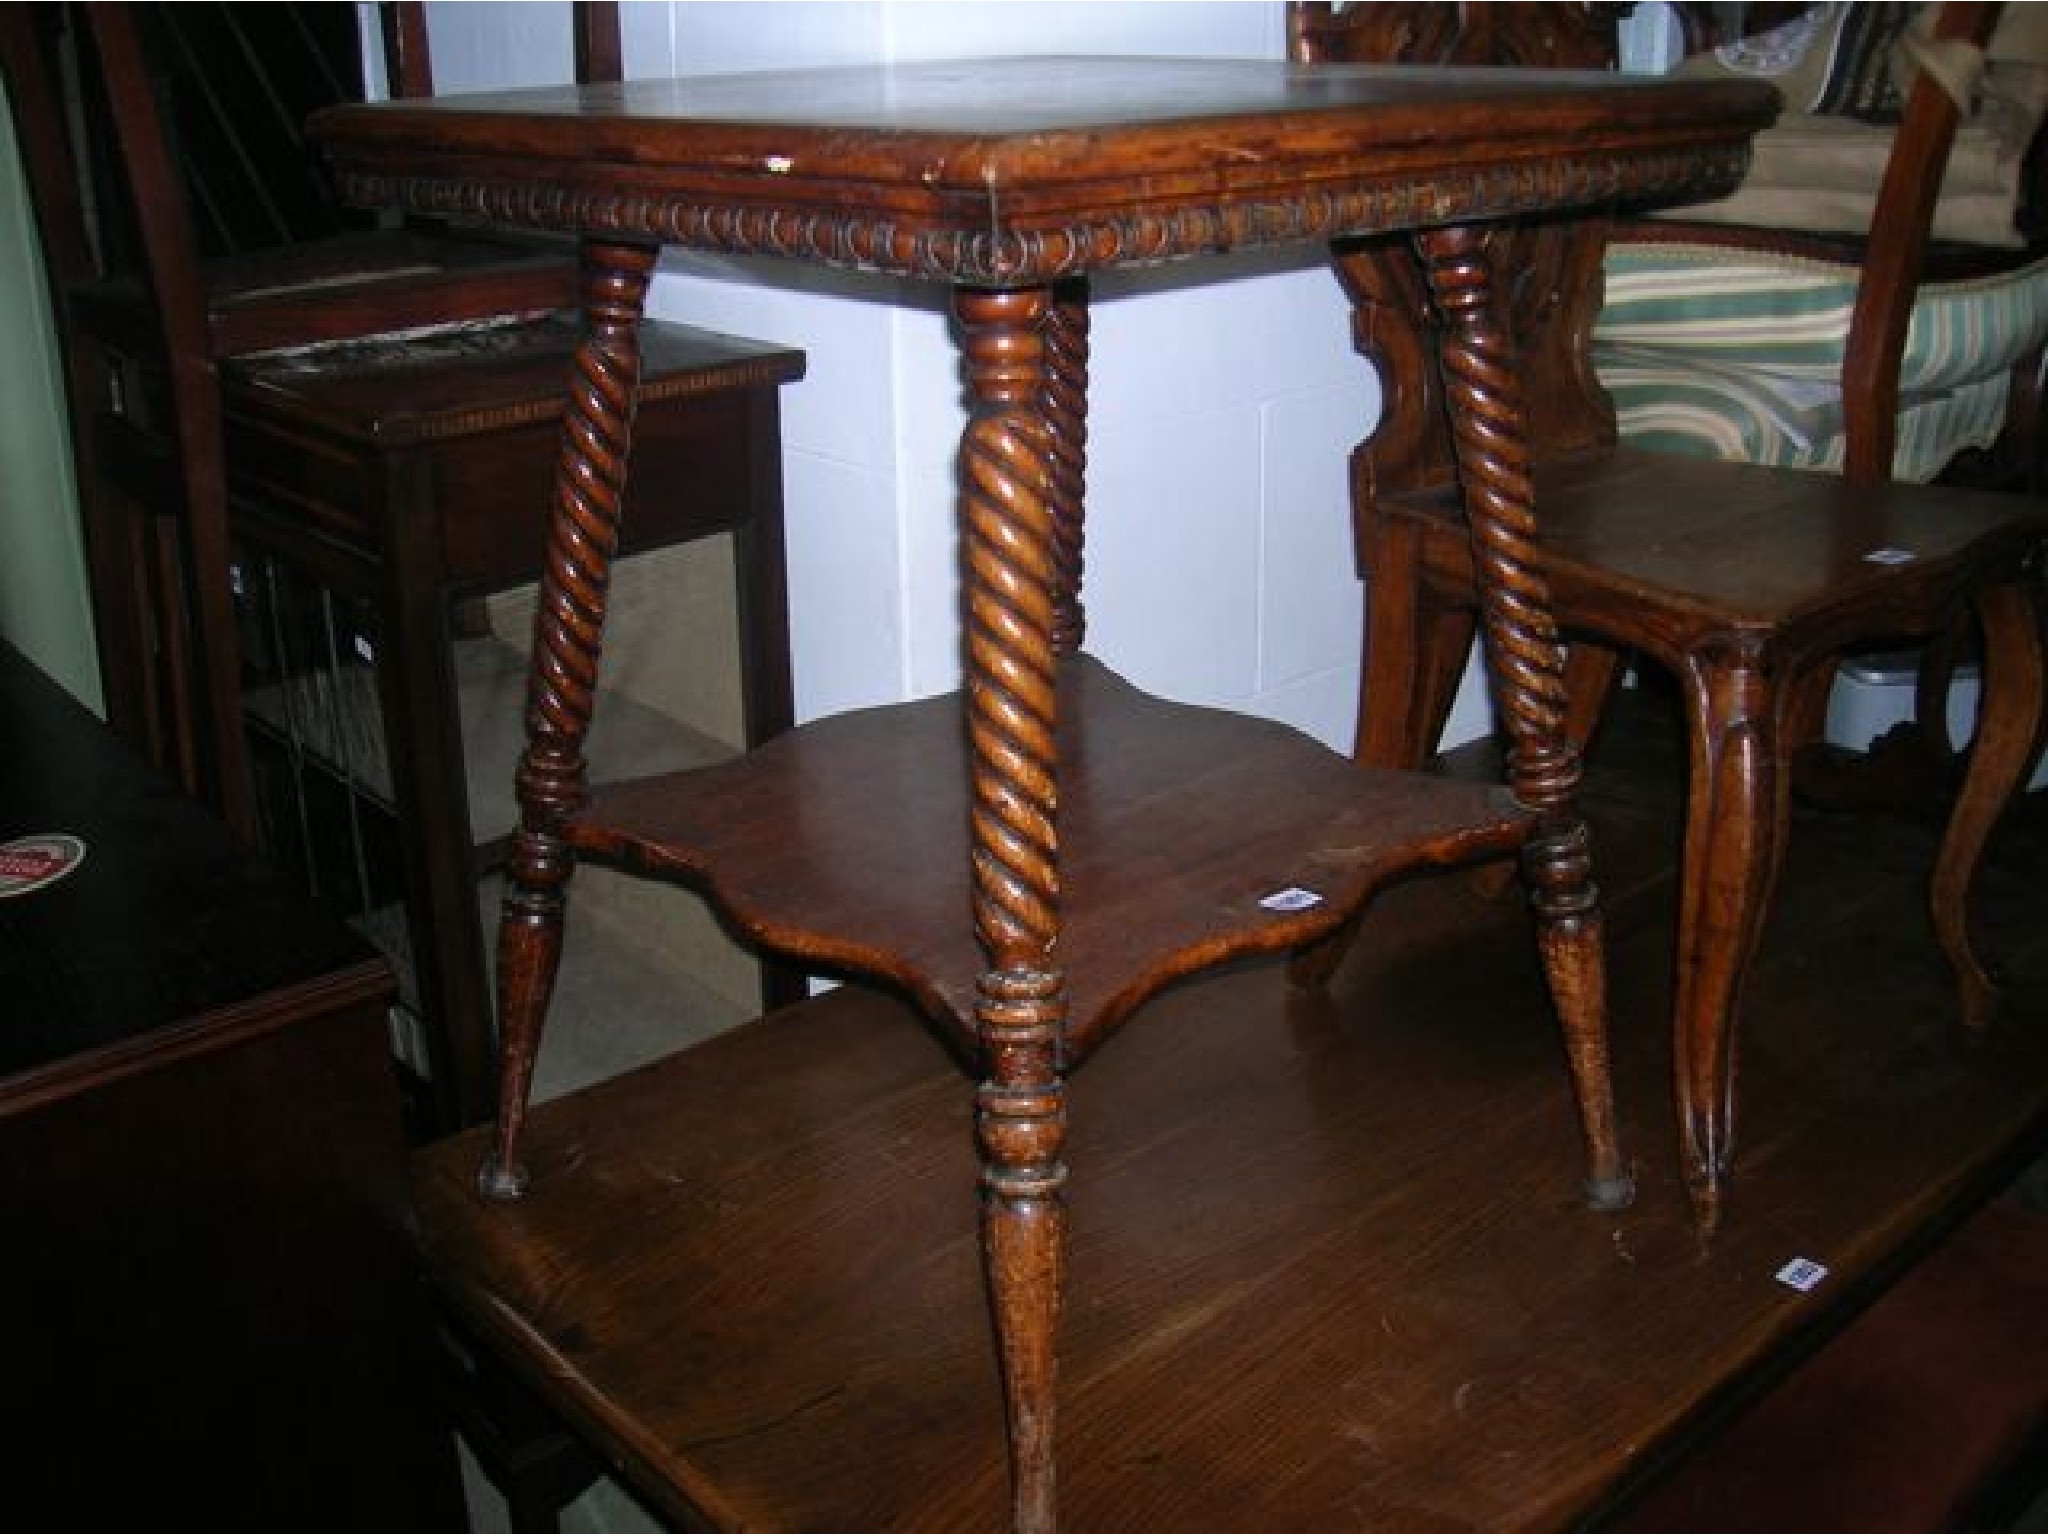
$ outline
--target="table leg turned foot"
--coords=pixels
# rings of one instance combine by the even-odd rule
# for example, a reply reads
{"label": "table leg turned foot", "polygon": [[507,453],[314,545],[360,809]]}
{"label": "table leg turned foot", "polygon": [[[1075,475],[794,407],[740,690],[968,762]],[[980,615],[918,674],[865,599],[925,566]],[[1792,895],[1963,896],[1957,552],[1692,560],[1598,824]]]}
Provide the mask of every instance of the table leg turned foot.
{"label": "table leg turned foot", "polygon": [[[954,300],[972,408],[959,459],[970,777],[971,885],[974,926],[990,966],[980,979],[975,1017],[987,1075],[977,1095],[984,1265],[1005,1392],[1015,1530],[1048,1531],[1055,1525],[1057,1356],[1066,1242],[1063,1196],[1065,983],[1056,959],[1061,928],[1058,805],[1059,763],[1056,633],[1078,640],[1079,515],[1072,479],[1055,474],[1056,445],[1078,445],[1085,416],[1085,375],[1076,365],[1048,366],[1048,330],[1065,346],[1077,340],[1073,311],[1058,319],[1050,290],[959,291]],[[1069,607],[1064,631],[1054,616],[1064,601]]]}
{"label": "table leg turned foot", "polygon": [[1057,1399],[1057,1335],[1064,1294],[1066,1215],[1062,1193],[1067,1173],[1060,1156],[1065,1137],[1065,1088],[1054,1064],[1064,1005],[1057,977],[1007,974],[985,978],[981,1030],[991,1053],[991,1073],[977,1094],[977,1126],[982,1155],[982,1240],[984,1264],[1006,1399],[1012,1469],[1014,1529],[1025,1533],[1056,1528],[1055,1412]]}
{"label": "table leg turned foot", "polygon": [[1611,1087],[1604,960],[1604,926],[1591,876],[1590,837],[1583,821],[1569,821],[1539,833],[1523,849],[1523,874],[1536,916],[1540,953],[1559,1017],[1580,1116],[1587,1164],[1584,1192],[1587,1207],[1599,1211],[1621,1210],[1633,1204],[1634,1180],[1622,1156]]}

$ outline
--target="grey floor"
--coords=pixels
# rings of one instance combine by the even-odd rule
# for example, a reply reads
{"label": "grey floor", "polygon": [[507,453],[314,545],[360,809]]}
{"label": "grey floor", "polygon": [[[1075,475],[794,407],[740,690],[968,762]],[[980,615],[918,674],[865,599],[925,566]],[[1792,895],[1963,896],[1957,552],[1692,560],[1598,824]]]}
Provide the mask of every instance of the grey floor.
{"label": "grey floor", "polygon": [[[614,1532],[659,1533],[671,1529],[658,1521],[617,1484],[603,1479],[563,1510],[559,1527],[565,1532]],[[470,1529],[476,1532],[501,1533],[512,1531],[503,1501],[464,1449],[461,1453],[464,1485],[470,1516]]]}

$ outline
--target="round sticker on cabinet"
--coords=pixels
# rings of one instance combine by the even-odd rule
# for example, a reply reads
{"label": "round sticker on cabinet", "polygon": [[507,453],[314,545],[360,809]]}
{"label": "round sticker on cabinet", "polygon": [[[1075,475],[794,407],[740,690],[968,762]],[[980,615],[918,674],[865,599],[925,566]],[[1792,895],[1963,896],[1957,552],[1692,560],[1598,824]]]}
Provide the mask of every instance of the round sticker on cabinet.
{"label": "round sticker on cabinet", "polygon": [[49,886],[75,870],[85,858],[86,846],[80,839],[66,834],[42,834],[0,843],[0,899],[25,895]]}

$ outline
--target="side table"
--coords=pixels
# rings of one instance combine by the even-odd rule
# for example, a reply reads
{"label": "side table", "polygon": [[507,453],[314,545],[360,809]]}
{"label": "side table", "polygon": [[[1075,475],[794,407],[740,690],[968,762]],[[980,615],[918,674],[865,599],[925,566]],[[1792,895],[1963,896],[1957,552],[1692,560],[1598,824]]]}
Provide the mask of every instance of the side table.
{"label": "side table", "polygon": [[[533,1059],[561,948],[566,888],[579,853],[705,884],[755,942],[807,961],[884,977],[910,993],[976,1075],[982,1251],[1005,1394],[1016,1526],[1053,1526],[1058,1321],[1064,1296],[1067,1074],[1146,1001],[1199,969],[1327,941],[1387,883],[1418,869],[1520,849],[1580,1110],[1595,1204],[1628,1198],[1607,1070],[1603,936],[1573,752],[1561,733],[1563,649],[1534,560],[1524,414],[1512,345],[1498,323],[1487,224],[1613,202],[1711,196],[1738,179],[1751,134],[1778,110],[1770,88],[1532,72],[1307,67],[1270,61],[1042,57],[636,82],[601,92],[555,88],[338,109],[313,120],[352,202],[577,232],[584,239],[586,337],[578,354],[529,685],[529,738],[501,948],[502,1079],[497,1142],[481,1177],[486,1195],[515,1200],[526,1186],[517,1156]],[[1412,235],[1446,332],[1441,373],[1484,582],[1498,696],[1513,742],[1506,791],[1361,770],[1278,725],[1150,701],[1083,654],[1082,563],[1090,273],[1250,247]],[[970,405],[959,460],[966,686],[958,697],[816,722],[734,765],[591,791],[583,756],[640,362],[636,329],[663,244],[874,270],[949,288]]]}
{"label": "side table", "polygon": [[[561,438],[562,388],[578,332],[572,316],[553,324],[478,328],[264,354],[235,361],[223,374],[224,433],[234,534],[243,559],[245,714],[286,766],[262,780],[286,785],[263,808],[275,842],[307,841],[312,877],[354,885],[362,908],[398,899],[404,924],[389,946],[408,955],[409,1003],[425,1039],[410,1065],[423,1081],[422,1135],[440,1134],[488,1118],[497,1075],[490,988],[477,909],[477,860],[468,756],[450,612],[458,600],[534,580],[545,556],[548,472]],[[782,524],[779,387],[804,373],[801,352],[665,322],[641,326],[646,363],[631,523],[618,556],[727,533],[732,539],[744,745],[756,745],[790,726],[792,710]],[[319,593],[303,641],[264,578],[278,568]],[[317,792],[333,807],[327,825],[347,828],[337,852],[322,856],[319,816],[301,806]],[[767,969],[762,986],[770,1004],[799,995],[800,979]],[[377,827],[396,881],[351,842],[376,843]],[[690,751],[666,750],[663,767],[690,760]]]}

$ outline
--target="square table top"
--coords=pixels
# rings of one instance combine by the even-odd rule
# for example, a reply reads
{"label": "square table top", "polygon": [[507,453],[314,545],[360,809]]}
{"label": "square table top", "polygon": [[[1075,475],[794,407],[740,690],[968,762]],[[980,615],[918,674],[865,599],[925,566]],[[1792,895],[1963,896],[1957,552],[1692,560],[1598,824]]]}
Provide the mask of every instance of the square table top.
{"label": "square table top", "polygon": [[971,284],[1006,286],[1235,248],[1351,236],[1626,200],[1681,201],[1718,195],[1740,179],[1752,134],[1776,115],[1776,90],[1748,82],[1686,82],[1600,72],[1301,64],[1272,59],[1044,56],[838,67],[513,90],[332,108],[311,123],[352,202],[709,249],[784,256]]}

